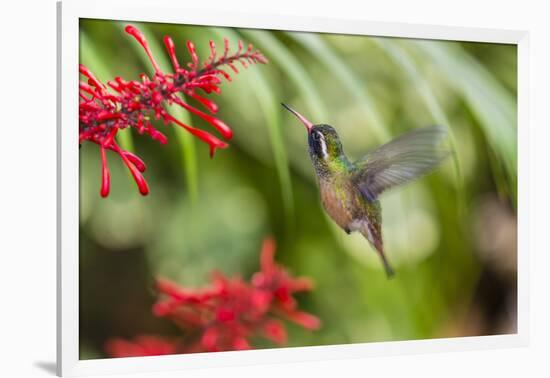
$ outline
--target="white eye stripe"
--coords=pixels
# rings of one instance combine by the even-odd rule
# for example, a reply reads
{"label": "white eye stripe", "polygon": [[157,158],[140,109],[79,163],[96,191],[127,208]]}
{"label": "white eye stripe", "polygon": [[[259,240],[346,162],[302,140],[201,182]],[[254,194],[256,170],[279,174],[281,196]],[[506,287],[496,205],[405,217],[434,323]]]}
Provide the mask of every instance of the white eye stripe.
{"label": "white eye stripe", "polygon": [[328,152],[326,142],[323,134],[319,133],[319,143],[321,147],[321,153],[323,158],[327,157],[328,156]]}

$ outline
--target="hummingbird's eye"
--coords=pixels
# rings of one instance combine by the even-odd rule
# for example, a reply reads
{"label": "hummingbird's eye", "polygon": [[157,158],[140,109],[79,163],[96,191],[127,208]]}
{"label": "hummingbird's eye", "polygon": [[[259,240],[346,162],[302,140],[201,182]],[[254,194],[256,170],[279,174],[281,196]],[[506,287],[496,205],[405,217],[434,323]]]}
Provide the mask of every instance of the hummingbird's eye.
{"label": "hummingbird's eye", "polygon": [[314,132],[313,136],[314,138],[314,140],[318,141],[321,137],[319,132]]}

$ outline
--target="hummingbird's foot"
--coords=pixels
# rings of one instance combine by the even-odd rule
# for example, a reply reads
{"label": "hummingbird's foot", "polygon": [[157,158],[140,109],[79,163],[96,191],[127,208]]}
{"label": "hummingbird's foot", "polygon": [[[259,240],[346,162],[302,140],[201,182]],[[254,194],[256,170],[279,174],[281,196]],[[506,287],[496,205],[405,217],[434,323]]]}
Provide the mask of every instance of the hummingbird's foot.
{"label": "hummingbird's foot", "polygon": [[346,234],[350,235],[351,234],[351,230],[347,227],[345,227],[344,230],[346,233]]}

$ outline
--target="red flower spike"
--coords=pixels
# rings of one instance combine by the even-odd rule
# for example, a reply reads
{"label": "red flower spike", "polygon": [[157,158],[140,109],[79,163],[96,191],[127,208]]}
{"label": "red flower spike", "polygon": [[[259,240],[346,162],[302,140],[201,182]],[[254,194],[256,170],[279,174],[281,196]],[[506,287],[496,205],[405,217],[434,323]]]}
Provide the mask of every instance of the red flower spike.
{"label": "red flower spike", "polygon": [[145,51],[153,66],[155,71],[159,74],[161,72],[160,68],[158,64],[154,58],[151,51],[146,39],[142,33],[138,29],[131,25],[127,25],[125,29],[126,32],[131,35],[138,41]]}
{"label": "red flower spike", "polygon": [[101,89],[105,87],[104,86],[98,79],[97,80],[91,71],[85,66],[81,64],[80,63],[79,68],[80,73],[89,79],[91,85],[95,86],[97,89]]}
{"label": "red flower spike", "polygon": [[217,311],[216,316],[216,320],[220,322],[229,322],[235,320],[236,316],[235,311],[232,310],[227,308],[222,308]]}
{"label": "red flower spike", "polygon": [[247,340],[243,337],[238,337],[240,338],[236,338],[233,342],[233,349],[236,350],[247,350],[251,349],[250,345]]}
{"label": "red flower spike", "polygon": [[180,66],[175,53],[175,46],[173,41],[170,36],[165,36],[164,38],[164,42],[169,54],[175,73],[179,70]]}
{"label": "red flower spike", "polygon": [[195,297],[195,294],[189,293],[185,290],[182,289],[175,283],[166,279],[158,279],[156,283],[157,289],[158,291],[171,297],[174,299],[183,301],[190,300]]}
{"label": "red flower spike", "polygon": [[110,357],[128,357],[149,356],[168,355],[177,353],[177,344],[172,340],[157,336],[147,335],[137,336],[133,341],[116,338],[108,340],[105,345],[105,350]]}
{"label": "red flower spike", "polygon": [[[228,278],[218,272],[213,273],[211,284],[201,289],[193,289],[183,288],[171,281],[164,279],[157,279],[158,301],[153,307],[153,313],[157,316],[169,318],[185,332],[180,352],[220,351],[250,349],[250,340],[257,336],[263,337],[278,345],[284,345],[287,341],[287,332],[281,318],[291,321],[307,329],[314,330],[320,327],[320,320],[313,315],[297,310],[298,304],[293,295],[295,286],[305,289],[303,282],[309,279],[292,277],[288,271],[274,262],[275,244],[272,238],[267,238],[262,245],[261,258],[261,271],[254,274],[252,282],[245,281],[240,278]],[[292,306],[284,306],[279,297],[280,292],[285,292]]]}
{"label": "red flower spike", "polygon": [[266,238],[263,242],[261,250],[261,268],[264,273],[268,272],[272,272],[275,268],[274,255],[275,255],[276,245],[274,239],[270,238]]}
{"label": "red flower spike", "polygon": [[187,41],[187,47],[192,59],[192,63],[189,63],[189,67],[194,70],[198,68],[198,56],[194,45],[191,41]]}
{"label": "red flower spike", "polygon": [[[222,56],[217,56],[215,43],[209,42],[210,56],[201,69],[197,52],[193,43],[189,41],[187,47],[191,56],[190,70],[184,69],[177,59],[173,40],[168,36],[164,37],[164,42],[174,70],[173,74],[162,73],[143,34],[131,24],[124,28],[144,49],[155,70],[155,74],[151,78],[144,74],[139,74],[139,81],[132,80],[128,81],[118,77],[104,84],[96,78],[90,69],[83,65],[79,66],[80,74],[87,80],[79,81],[79,144],[88,141],[97,144],[102,148],[114,151],[120,156],[134,177],[140,192],[145,195],[150,191],[142,174],[146,168],[144,162],[135,155],[127,151],[123,151],[116,143],[114,138],[117,132],[131,127],[139,133],[148,135],[162,144],[167,144],[168,138],[149,121],[153,118],[162,119],[166,123],[180,126],[209,145],[210,156],[214,155],[216,149],[229,147],[227,143],[207,132],[182,123],[167,113],[166,107],[173,104],[180,106],[211,124],[222,137],[227,140],[232,137],[232,130],[222,121],[188,104],[180,98],[181,94],[191,97],[202,105],[210,113],[216,113],[219,107],[212,101],[196,93],[199,89],[206,93],[221,93],[222,77],[229,81],[232,77],[221,67],[228,66],[236,72],[235,62],[260,63],[264,64],[268,62],[259,51],[255,51],[249,46],[248,50],[242,52],[242,42],[237,52],[230,55],[228,39],[224,39],[224,51]],[[100,193],[103,197],[109,194],[110,179],[106,159],[102,159],[102,180]]]}
{"label": "red flower spike", "polygon": [[148,132],[151,137],[155,140],[162,144],[166,144],[168,141],[167,137],[162,133],[160,131],[156,130],[151,127],[149,127]]}
{"label": "red flower spike", "polygon": [[314,286],[313,282],[309,278],[305,277],[299,277],[293,281],[290,287],[291,291],[296,292],[306,291],[310,291],[312,290]]}
{"label": "red flower spike", "polygon": [[101,159],[102,163],[102,183],[101,187],[100,194],[103,197],[107,197],[109,193],[110,189],[110,173],[108,168],[106,156],[105,149],[102,145],[100,148]]}
{"label": "red flower spike", "polygon": [[188,94],[190,95],[189,96],[195,99],[201,103],[203,105],[212,113],[217,113],[218,109],[218,106],[212,101],[197,94],[193,92],[192,92]]}
{"label": "red flower spike", "polygon": [[303,327],[307,329],[313,330],[320,329],[321,323],[319,319],[313,315],[304,312],[298,311],[291,312],[286,312],[285,315],[288,319]]}
{"label": "red flower spike", "polygon": [[205,142],[209,145],[210,149],[210,156],[213,157],[217,148],[223,149],[228,147],[228,144],[222,141],[211,134],[202,130],[189,126],[176,119],[169,115],[165,115],[165,118],[178,125],[182,127],[189,132]]}
{"label": "red flower spike", "polygon": [[235,74],[238,74],[239,72],[236,66],[232,63],[228,63],[229,67],[232,69]]}
{"label": "red flower spike", "polygon": [[218,351],[217,343],[219,336],[217,330],[213,327],[211,327],[207,329],[206,330],[202,336],[201,341],[201,343],[206,351]]}
{"label": "red flower spike", "polygon": [[228,55],[229,51],[229,40],[226,38],[224,38],[224,51],[223,58],[221,59],[226,59]]}
{"label": "red flower spike", "polygon": [[127,156],[124,151],[123,151],[115,144],[113,144],[113,150],[118,153],[126,166],[127,166],[135,181],[141,194],[146,196],[149,192],[148,185],[140,171],[130,160]]}
{"label": "red flower spike", "polygon": [[172,310],[173,312],[173,308],[172,304],[175,302],[171,301],[167,301],[169,300],[161,302],[160,301],[154,304],[152,309],[152,313],[156,316],[159,317],[167,316]]}
{"label": "red flower spike", "polygon": [[210,64],[211,64],[215,61],[216,57],[216,47],[214,41],[210,40],[209,43],[210,48],[211,52],[211,54],[208,59]]}
{"label": "red flower spike", "polygon": [[180,100],[179,98],[175,98],[174,101],[177,104],[181,106],[190,112],[200,117],[209,123],[217,129],[221,133],[223,137],[227,139],[231,139],[233,135],[232,131],[224,122],[197,109]]}
{"label": "red flower spike", "polygon": [[277,344],[285,344],[287,341],[287,335],[286,330],[281,322],[277,320],[270,320],[264,324],[263,329],[263,335],[268,339],[272,341]]}
{"label": "red flower spike", "polygon": [[227,81],[231,82],[232,80],[230,75],[225,71],[221,69],[218,69],[217,72],[223,76]]}
{"label": "red flower spike", "polygon": [[146,195],[150,192],[149,191],[148,185],[140,171],[140,170],[133,165],[126,156],[122,155],[121,154],[122,159],[129,169],[134,179],[135,180],[140,192],[142,195]]}

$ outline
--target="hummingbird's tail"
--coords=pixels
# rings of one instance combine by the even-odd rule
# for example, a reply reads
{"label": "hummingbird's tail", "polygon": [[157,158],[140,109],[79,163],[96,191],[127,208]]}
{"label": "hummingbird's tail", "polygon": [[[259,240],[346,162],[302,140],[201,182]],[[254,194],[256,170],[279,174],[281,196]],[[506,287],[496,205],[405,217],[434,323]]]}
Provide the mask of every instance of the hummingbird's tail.
{"label": "hummingbird's tail", "polygon": [[372,243],[375,248],[381,259],[388,279],[390,279],[394,277],[395,273],[388,260],[383,250],[382,240],[378,241],[380,242]]}
{"label": "hummingbird's tail", "polygon": [[374,227],[370,223],[366,223],[364,228],[360,230],[361,234],[365,237],[376,250],[382,261],[386,274],[389,279],[394,277],[395,273],[388,260],[384,252],[383,244],[380,230]]}
{"label": "hummingbird's tail", "polygon": [[391,279],[392,278],[394,277],[395,273],[393,269],[389,263],[384,253],[379,251],[378,251],[383,263],[384,267],[387,277]]}

